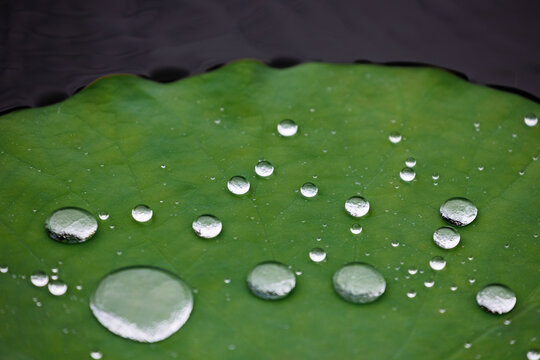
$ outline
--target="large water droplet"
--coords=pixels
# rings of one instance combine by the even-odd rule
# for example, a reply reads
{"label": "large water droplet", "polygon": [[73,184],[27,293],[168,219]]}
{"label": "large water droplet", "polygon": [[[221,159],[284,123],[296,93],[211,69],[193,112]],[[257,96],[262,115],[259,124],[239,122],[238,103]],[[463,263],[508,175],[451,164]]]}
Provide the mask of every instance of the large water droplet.
{"label": "large water droplet", "polygon": [[135,206],[132,210],[132,217],[138,222],[147,222],[152,218],[153,214],[153,212],[151,208],[146,205],[142,204]]}
{"label": "large water droplet", "polygon": [[532,127],[537,125],[538,121],[538,117],[533,113],[529,113],[524,117],[524,121],[527,126]]}
{"label": "large water droplet", "polygon": [[97,220],[87,211],[83,209],[74,207],[65,207],[55,211],[45,220],[45,228],[48,234],[51,238],[60,242],[71,243],[81,243],[90,239],[96,232],[98,228]]}
{"label": "large water droplet", "polygon": [[241,176],[235,176],[230,179],[227,183],[228,190],[232,193],[236,195],[242,195],[248,192],[250,188],[250,184],[248,180],[245,178]]}
{"label": "large water droplet", "polygon": [[60,296],[66,293],[68,288],[66,284],[61,280],[53,280],[48,283],[48,289],[51,294],[56,296]]}
{"label": "large water droplet", "polygon": [[504,314],[510,312],[514,307],[516,303],[516,296],[513,291],[504,285],[498,284],[491,284],[486,286],[478,292],[476,298],[478,305],[489,312],[496,314]]}
{"label": "large water droplet", "polygon": [[30,277],[31,282],[34,286],[39,287],[43,287],[47,285],[49,281],[49,277],[48,276],[45,272],[41,271],[35,271]]}
{"label": "large water droplet", "polygon": [[362,231],[362,226],[360,224],[356,223],[352,225],[351,225],[350,229],[351,233],[357,235],[355,234],[360,234]]}
{"label": "large water droplet", "polygon": [[436,256],[432,258],[429,263],[431,268],[434,270],[439,271],[445,268],[446,264],[446,261],[440,256]]}
{"label": "large water droplet", "polygon": [[306,182],[308,183],[303,184],[301,188],[300,189],[301,194],[305,197],[307,198],[311,198],[317,195],[318,191],[318,189],[316,185],[310,182]]}
{"label": "large water droplet", "polygon": [[199,237],[206,238],[213,238],[219,235],[222,229],[222,224],[219,219],[212,215],[201,215],[192,223],[192,227],[195,232]]}
{"label": "large water droplet", "polygon": [[459,244],[460,240],[460,236],[458,232],[454,229],[450,227],[441,227],[434,232],[433,237],[434,242],[440,247],[444,249],[451,249],[455,247]]}
{"label": "large water droplet", "polygon": [[395,144],[400,142],[402,138],[401,134],[399,132],[395,132],[395,131],[390,133],[389,138],[390,142],[394,143]]}
{"label": "large water droplet", "polygon": [[385,291],[386,286],[386,282],[382,274],[369,264],[358,262],[354,262],[345,265],[336,272],[333,277],[333,284],[334,288],[339,295],[346,300],[355,303],[369,303],[374,301],[380,297]]}
{"label": "large water droplet", "polygon": [[345,202],[345,209],[351,216],[356,217],[361,217],[367,214],[369,210],[370,206],[368,201],[362,197],[358,196],[354,196],[350,198]]}
{"label": "large water droplet", "polygon": [[298,126],[294,121],[289,119],[286,119],[282,121],[277,125],[277,129],[280,135],[287,137],[293,136],[297,133],[298,127]]}
{"label": "large water droplet", "polygon": [[458,226],[465,226],[471,223],[476,218],[478,211],[475,205],[469,200],[465,198],[458,197],[449,199],[442,204],[440,210],[441,215],[444,220],[453,225]]}
{"label": "large water droplet", "polygon": [[270,261],[261,263],[253,268],[247,277],[247,283],[250,290],[253,294],[262,299],[273,300],[284,298],[293,290],[296,284],[295,273],[285,265],[281,263],[273,261]]}
{"label": "large water droplet", "polygon": [[532,349],[527,352],[527,359],[530,360],[540,360],[540,350],[534,349]]}
{"label": "large water droplet", "polygon": [[315,247],[317,248],[313,248],[309,253],[309,256],[312,261],[318,263],[323,261],[326,257],[326,252],[322,249],[318,247]]}
{"label": "large water droplet", "polygon": [[273,174],[274,169],[273,165],[270,162],[266,161],[260,161],[255,167],[255,171],[258,176],[264,177],[268,177]]}
{"label": "large water droplet", "polygon": [[407,167],[412,168],[416,165],[416,159],[414,157],[410,157],[406,159],[405,164]]}
{"label": "large water droplet", "polygon": [[408,182],[413,181],[416,175],[415,171],[412,168],[406,167],[400,171],[400,177],[403,181]]}
{"label": "large water droplet", "polygon": [[189,318],[193,307],[193,298],[191,290],[187,284],[172,273],[153,267],[132,267],[114,271],[103,278],[94,292],[90,300],[90,307],[94,315],[101,324],[113,333],[125,338],[141,342],[155,342],[160,341],[170,336],[181,328]]}

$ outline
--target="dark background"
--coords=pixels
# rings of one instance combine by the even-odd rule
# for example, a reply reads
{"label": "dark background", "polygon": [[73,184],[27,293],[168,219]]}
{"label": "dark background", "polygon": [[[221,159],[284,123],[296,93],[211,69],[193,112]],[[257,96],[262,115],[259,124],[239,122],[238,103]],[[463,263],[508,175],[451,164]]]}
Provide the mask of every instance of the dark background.
{"label": "dark background", "polygon": [[359,61],[386,63],[429,64],[458,72],[473,82],[503,87],[537,100],[540,95],[540,1],[481,1],[421,0],[415,1],[273,0],[189,0],[185,1],[131,0],[44,1],[0,0],[0,113],[21,107],[45,105],[62,100],[100,76],[112,73],[134,73],[160,81],[170,81],[209,70],[236,58],[257,58],[276,67],[285,67],[306,61],[322,61],[344,63]]}

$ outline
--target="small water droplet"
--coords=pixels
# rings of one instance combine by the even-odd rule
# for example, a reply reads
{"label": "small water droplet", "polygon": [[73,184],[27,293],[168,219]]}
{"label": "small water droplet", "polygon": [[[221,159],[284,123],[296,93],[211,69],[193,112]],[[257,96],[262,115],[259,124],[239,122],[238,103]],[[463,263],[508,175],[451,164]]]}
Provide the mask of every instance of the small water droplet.
{"label": "small water droplet", "polygon": [[440,256],[436,256],[432,258],[429,263],[431,268],[434,270],[439,271],[445,268],[446,264],[446,261]]}
{"label": "small water droplet", "polygon": [[248,180],[245,178],[241,176],[235,176],[230,179],[227,183],[228,190],[232,193],[236,195],[242,195],[248,192],[250,188],[250,184]]}
{"label": "small water droplet", "polygon": [[312,261],[316,263],[323,262],[321,261],[325,260],[327,254],[326,253],[322,248],[316,247],[317,248],[313,248],[309,253],[309,256]]}
{"label": "small water droplet", "polygon": [[356,223],[352,225],[351,225],[350,229],[351,233],[356,235],[361,233],[362,231],[362,226],[360,224]]}
{"label": "small water droplet", "polygon": [[407,167],[412,168],[416,165],[416,159],[414,157],[410,157],[406,159],[405,164]]}
{"label": "small water droplet", "polygon": [[192,227],[196,234],[200,237],[209,239],[215,237],[219,235],[222,229],[222,224],[219,219],[212,215],[201,215],[192,223]]}
{"label": "small water droplet", "polygon": [[3,265],[1,266],[0,267],[0,273],[7,273],[8,271],[8,266],[4,265]]}
{"label": "small water droplet", "polygon": [[386,286],[386,281],[382,274],[375,268],[369,264],[358,262],[354,262],[345,265],[336,272],[333,277],[333,283],[335,291],[344,299],[351,302],[360,304],[372,302],[376,300],[385,292]]}
{"label": "small water droplet", "polygon": [[471,344],[469,343],[465,343],[464,346],[464,348],[469,349],[471,346]]}
{"label": "small water droplet", "polygon": [[540,360],[540,350],[536,349],[532,349],[527,352],[527,359],[530,360]]}
{"label": "small water droplet", "polygon": [[224,281],[225,284],[230,284],[231,280],[230,278],[225,278]]}
{"label": "small water droplet", "polygon": [[31,282],[34,286],[39,287],[43,287],[47,285],[49,281],[49,277],[48,276],[45,272],[41,271],[35,271],[30,277]]}
{"label": "small water droplet", "polygon": [[478,211],[475,205],[469,200],[465,198],[456,197],[447,200],[441,205],[440,209],[440,213],[443,219],[447,222],[453,225],[458,226],[465,226],[469,224],[474,221],[477,215]]}
{"label": "small water droplet", "polygon": [[274,169],[273,165],[270,162],[266,161],[259,161],[259,162],[255,167],[255,171],[258,176],[263,177],[268,177],[273,174]]}
{"label": "small water droplet", "polygon": [[410,268],[409,270],[408,268],[408,273],[411,275],[415,275],[418,271],[418,269],[414,268]]}
{"label": "small water droplet", "polygon": [[48,289],[51,294],[56,296],[60,296],[65,294],[68,288],[66,284],[61,280],[56,279],[51,281],[48,284]]}
{"label": "small water droplet", "polygon": [[538,120],[537,116],[533,113],[529,113],[524,117],[524,121],[527,126],[532,127],[537,125],[538,121]]}
{"label": "small water droplet", "polygon": [[484,170],[484,166],[479,166],[478,169],[478,171],[483,171]]}
{"label": "small water droplet", "polygon": [[416,297],[416,292],[414,291],[410,291],[408,292],[407,293],[407,297],[412,298]]}
{"label": "small water droplet", "polygon": [[451,291],[455,291],[459,288],[455,285],[452,285],[450,288]]}
{"label": "small water droplet", "polygon": [[434,242],[440,247],[444,249],[451,249],[455,247],[459,244],[460,240],[460,236],[458,232],[454,229],[450,227],[441,227],[434,232],[433,237]]}
{"label": "small water droplet", "polygon": [[400,243],[398,241],[394,241],[390,244],[394,247],[398,247]]}
{"label": "small water droplet", "polygon": [[277,125],[277,129],[279,133],[279,134],[285,137],[289,137],[293,136],[297,133],[298,129],[298,125],[292,120],[288,119],[286,119],[282,121]]}
{"label": "small water droplet", "polygon": [[356,217],[361,217],[367,214],[369,210],[370,206],[368,201],[362,197],[358,196],[354,196],[350,198],[345,202],[345,209],[351,216]]}
{"label": "small water droplet", "polygon": [[487,311],[496,314],[504,314],[510,312],[514,307],[517,301],[515,293],[511,289],[504,285],[498,284],[491,284],[486,286],[478,292],[476,298],[478,305]]}
{"label": "small water droplet", "polygon": [[97,351],[93,351],[91,352],[90,353],[90,357],[93,359],[97,360],[102,359],[103,356],[101,352]]}
{"label": "small water droplet", "polygon": [[438,173],[433,173],[432,175],[432,179],[434,180],[438,180],[440,176],[439,175]]}
{"label": "small water droplet", "polygon": [[107,220],[109,218],[109,214],[105,212],[100,212],[98,215],[99,219],[103,221]]}
{"label": "small water droplet", "polygon": [[474,284],[476,280],[473,278],[471,278],[468,280],[470,284]]}
{"label": "small water droplet", "polygon": [[65,207],[55,211],[45,220],[45,228],[49,236],[56,241],[67,243],[81,243],[90,239],[96,232],[98,228],[97,220],[87,211],[83,209],[74,207]]}
{"label": "small water droplet", "polygon": [[511,324],[511,320],[507,319],[505,320],[504,320],[503,324],[506,325],[510,325]]}
{"label": "small water droplet", "polygon": [[432,280],[428,280],[430,281],[425,281],[424,284],[425,287],[430,288],[434,286],[435,282]]}
{"label": "small water droplet", "polygon": [[416,174],[414,170],[412,168],[406,167],[400,171],[400,175],[399,173],[401,179],[406,182],[409,182],[415,179]]}
{"label": "small water droplet", "polygon": [[146,205],[142,204],[139,204],[132,209],[132,217],[138,222],[147,222],[152,218],[153,214],[153,212],[151,208]]}
{"label": "small water droplet", "polygon": [[81,286],[83,285],[76,285],[76,289],[80,291],[80,289],[81,291],[83,287]]}
{"label": "small water droplet", "polygon": [[306,182],[308,183],[303,184],[301,188],[300,189],[301,194],[305,197],[307,198],[311,198],[317,195],[318,191],[318,189],[316,185],[310,182]]}
{"label": "small water droplet", "polygon": [[402,137],[400,133],[395,131],[390,133],[389,138],[390,142],[395,144],[399,143],[402,139]]}
{"label": "small water droplet", "polygon": [[253,268],[247,277],[247,283],[250,290],[254,295],[262,299],[269,300],[275,300],[283,298],[290,294],[295,287],[296,283],[296,277],[292,270],[284,264],[274,261],[267,261],[259,264]]}

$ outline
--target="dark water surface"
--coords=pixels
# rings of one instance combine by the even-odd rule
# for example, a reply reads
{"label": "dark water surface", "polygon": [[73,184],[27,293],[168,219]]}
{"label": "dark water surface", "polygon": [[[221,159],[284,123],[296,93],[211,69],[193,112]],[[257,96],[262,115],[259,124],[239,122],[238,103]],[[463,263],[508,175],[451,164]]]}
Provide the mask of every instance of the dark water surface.
{"label": "dark water surface", "polygon": [[360,60],[381,63],[417,63],[434,65],[460,72],[474,82],[512,88],[540,98],[540,1],[460,1],[424,0],[420,1],[266,0],[194,0],[142,1],[130,0],[52,1],[0,0],[0,113],[19,107],[44,105],[62,100],[100,76],[113,73],[134,73],[162,81],[170,81],[206,71],[234,59],[243,58],[257,58],[279,68],[306,61],[351,62]]}

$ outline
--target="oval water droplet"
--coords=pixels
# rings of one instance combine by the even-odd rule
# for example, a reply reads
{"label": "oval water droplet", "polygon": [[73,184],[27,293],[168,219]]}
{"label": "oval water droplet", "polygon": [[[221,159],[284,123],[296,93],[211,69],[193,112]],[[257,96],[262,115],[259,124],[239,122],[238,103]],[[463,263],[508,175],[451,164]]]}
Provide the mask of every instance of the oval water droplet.
{"label": "oval water droplet", "polygon": [[273,165],[270,162],[266,161],[260,161],[255,167],[255,171],[258,176],[263,177],[268,177],[273,174],[274,169]]}
{"label": "oval water droplet", "polygon": [[146,205],[142,204],[139,204],[132,209],[132,217],[138,222],[147,222],[152,218],[153,214],[153,212],[151,208]]}
{"label": "oval water droplet", "polygon": [[352,225],[351,225],[350,229],[351,233],[356,235],[361,233],[362,231],[362,226],[360,224],[356,223]]}
{"label": "oval water droplet", "polygon": [[105,212],[100,212],[98,215],[99,219],[103,221],[107,220],[109,218],[109,214]]}
{"label": "oval water droplet", "polygon": [[316,247],[317,248],[313,248],[309,253],[309,256],[312,261],[316,263],[322,262],[326,257],[326,253],[322,248]]}
{"label": "oval water droplet", "polygon": [[242,195],[248,192],[250,188],[250,184],[248,180],[245,178],[241,176],[235,176],[230,179],[227,183],[228,190],[232,193],[236,195]]}
{"label": "oval water droplet", "polygon": [[455,247],[459,244],[460,240],[460,234],[454,229],[450,227],[441,227],[434,232],[433,237],[434,242],[440,247],[444,249],[451,249]]}
{"label": "oval water droplet", "polygon": [[294,272],[284,264],[274,261],[269,261],[258,264],[251,270],[247,277],[247,283],[248,287],[253,294],[261,299],[270,300],[276,300],[286,297],[295,288],[296,282],[296,278]]}
{"label": "oval water droplet", "polygon": [[48,276],[45,272],[41,271],[35,271],[30,277],[31,282],[34,286],[39,287],[43,287],[47,285],[49,281],[49,277]]}
{"label": "oval water droplet", "polygon": [[411,290],[412,291],[407,292],[407,297],[412,298],[416,297],[416,292]]}
{"label": "oval water droplet", "polygon": [[4,265],[1,265],[0,268],[0,273],[7,273],[8,271],[8,266]]}
{"label": "oval water droplet", "polygon": [[540,350],[536,349],[532,349],[527,352],[527,360],[540,360]]}
{"label": "oval water droplet", "polygon": [[406,159],[405,164],[407,167],[412,168],[416,165],[416,159],[414,157],[410,157]]}
{"label": "oval water droplet", "polygon": [[48,288],[49,292],[53,295],[58,296],[64,295],[67,291],[67,285],[61,280],[56,279],[58,280],[53,280],[48,283]]}
{"label": "oval water droplet", "polygon": [[102,359],[103,356],[101,352],[97,351],[93,351],[91,352],[90,353],[90,357],[93,359],[97,360]]}
{"label": "oval water droplet", "polygon": [[285,137],[289,137],[293,136],[297,133],[298,129],[298,125],[292,120],[288,119],[286,119],[282,121],[277,125],[277,129],[279,133],[279,134]]}
{"label": "oval water droplet", "polygon": [[434,286],[435,282],[432,280],[427,280],[429,281],[425,281],[424,284],[425,287],[430,288]]}
{"label": "oval water droplet", "polygon": [[408,182],[413,181],[416,175],[415,171],[412,168],[406,167],[400,171],[400,177],[403,181]]}
{"label": "oval water droplet", "polygon": [[538,117],[533,113],[529,113],[524,117],[524,121],[527,126],[532,127],[537,125],[538,121]]}
{"label": "oval water droplet", "polygon": [[390,142],[395,144],[400,142],[402,139],[402,137],[400,133],[395,131],[390,133],[389,138]]}
{"label": "oval water droplet", "polygon": [[212,215],[201,215],[192,223],[192,227],[195,232],[199,237],[211,239],[219,235],[222,229],[222,224],[219,219]]}
{"label": "oval water droplet", "polygon": [[445,268],[446,264],[446,261],[440,256],[436,256],[432,258],[429,263],[431,268],[436,271],[439,271]]}
{"label": "oval water droplet", "polygon": [[65,207],[55,211],[45,220],[45,228],[49,236],[54,240],[65,243],[81,243],[90,239],[96,232],[98,228],[98,223],[91,213],[83,209],[74,207]]}
{"label": "oval water droplet", "polygon": [[362,217],[368,213],[370,206],[368,201],[362,197],[358,196],[354,196],[350,198],[345,202],[345,209],[351,216],[356,217]]}
{"label": "oval water droplet", "polygon": [[318,189],[316,185],[310,182],[306,182],[308,183],[303,184],[301,188],[300,189],[301,194],[305,197],[307,198],[311,198],[317,195],[318,191]]}
{"label": "oval water droplet", "polygon": [[190,287],[181,279],[175,275],[159,268],[141,266],[120,269],[108,274],[101,280],[90,299],[90,307],[94,315],[103,326],[116,335],[137,341],[152,343],[166,339],[180,329],[188,320],[192,310],[194,301]]}
{"label": "oval water droplet", "polygon": [[351,302],[360,304],[372,302],[376,300],[385,292],[386,284],[385,278],[379,271],[369,264],[358,262],[354,262],[345,265],[338,270],[333,277],[333,285],[336,292],[344,299]]}
{"label": "oval water droplet", "polygon": [[511,289],[504,285],[498,284],[489,284],[477,293],[476,299],[478,305],[487,311],[496,314],[504,314],[510,312],[514,307],[517,301],[515,293]]}
{"label": "oval water droplet", "polygon": [[440,209],[440,213],[443,219],[447,222],[453,225],[458,226],[465,226],[471,223],[476,218],[478,211],[475,205],[468,199],[459,197],[455,197],[447,200],[441,205]]}

